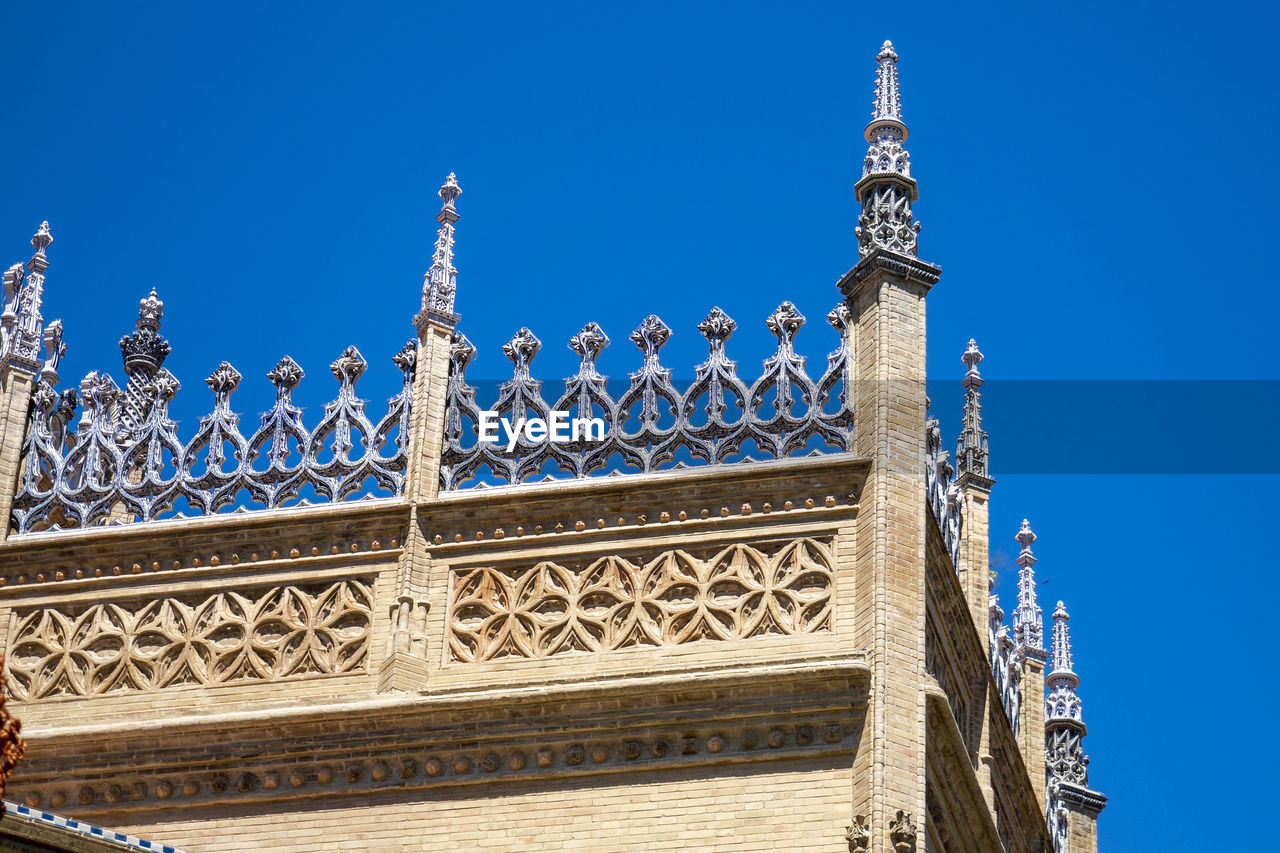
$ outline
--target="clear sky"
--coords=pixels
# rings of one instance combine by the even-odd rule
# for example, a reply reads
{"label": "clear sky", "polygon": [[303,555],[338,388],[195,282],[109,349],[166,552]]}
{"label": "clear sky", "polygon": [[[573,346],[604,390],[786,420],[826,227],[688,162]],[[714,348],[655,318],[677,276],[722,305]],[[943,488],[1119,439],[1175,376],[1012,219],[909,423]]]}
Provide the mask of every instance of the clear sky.
{"label": "clear sky", "polygon": [[[601,366],[616,376],[638,364],[626,333],[656,311],[675,330],[663,360],[687,376],[706,348],[694,325],[716,304],[740,322],[729,351],[747,366],[768,354],[764,316],[787,298],[811,319],[797,346],[817,365],[833,341],[821,318],[839,297],[833,282],[856,261],[854,184],[859,174],[878,46],[887,37],[897,46],[914,176],[920,181],[921,256],[946,270],[928,300],[931,378],[959,381],[965,340],[978,338],[988,379],[1278,379],[1275,318],[1280,302],[1269,250],[1277,221],[1275,10],[1272,4],[923,4],[542,4],[61,4],[9,3],[0,15],[8,128],[0,145],[0,253],[5,265],[28,257],[27,240],[42,218],[53,226],[44,316],[64,318],[70,351],[62,375],[72,383],[92,368],[121,373],[117,339],[132,328],[138,300],[154,285],[165,300],[170,369],[185,383],[173,408],[189,431],[212,400],[201,379],[226,358],[247,377],[232,401],[250,426],[272,395],[263,374],[287,351],[309,371],[296,397],[314,413],[336,387],[325,366],[352,342],[372,363],[359,387],[378,413],[397,378],[389,358],[409,336],[430,256],[441,180],[452,169],[462,184],[457,260],[462,328],[479,348],[474,375],[495,380],[506,370],[499,346],[524,325],[545,342],[533,371],[554,386],[576,363],[563,342],[592,319],[614,338]],[[1275,475],[1191,475],[1224,449],[1274,456],[1275,421],[1187,396],[1185,411],[1223,426],[1208,439],[1175,406],[1152,414],[1138,430],[1170,447],[1162,475],[1127,476],[1119,459],[1145,446],[1105,447],[1106,461],[1085,474],[1008,473],[1006,448],[1032,446],[1053,424],[993,412],[993,530],[1005,610],[1012,609],[1014,536],[1024,515],[1035,526],[1045,615],[1061,597],[1071,606],[1094,786],[1113,798],[1101,821],[1104,850],[1182,850],[1201,844],[1207,823],[1262,813],[1276,792],[1277,739],[1262,728],[1278,698],[1273,636]],[[1108,416],[1107,412],[1062,440],[1089,448]],[[954,442],[958,411],[942,411],[947,444]],[[1044,441],[1045,472],[1063,447]]]}

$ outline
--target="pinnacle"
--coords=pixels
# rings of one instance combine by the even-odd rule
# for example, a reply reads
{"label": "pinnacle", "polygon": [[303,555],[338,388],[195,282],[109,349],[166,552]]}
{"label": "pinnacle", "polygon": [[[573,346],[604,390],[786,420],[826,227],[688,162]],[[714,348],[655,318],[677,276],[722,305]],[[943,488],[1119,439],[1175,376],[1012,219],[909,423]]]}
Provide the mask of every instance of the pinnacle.
{"label": "pinnacle", "polygon": [[898,60],[898,56],[894,49],[892,42],[889,40],[885,40],[877,57],[877,61],[882,61],[889,59],[895,62]]}

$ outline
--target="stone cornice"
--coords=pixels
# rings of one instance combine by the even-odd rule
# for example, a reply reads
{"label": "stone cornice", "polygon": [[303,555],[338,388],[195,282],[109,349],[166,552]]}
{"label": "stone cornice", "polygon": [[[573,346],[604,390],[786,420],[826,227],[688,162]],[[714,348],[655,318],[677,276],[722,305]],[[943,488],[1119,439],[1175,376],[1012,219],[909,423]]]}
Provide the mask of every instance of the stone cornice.
{"label": "stone cornice", "polygon": [[169,519],[147,522],[41,532],[12,536],[0,544],[0,560],[8,552],[20,551],[26,556],[33,555],[44,549],[68,549],[79,545],[106,546],[137,539],[152,538],[159,540],[171,539],[178,535],[195,536],[206,534],[222,537],[247,529],[259,530],[266,527],[285,527],[326,522],[334,519],[355,520],[385,512],[407,511],[407,505],[400,497],[318,504],[265,511],[230,512],[194,517]]}
{"label": "stone cornice", "polygon": [[[359,795],[415,788],[557,778],[581,774],[620,773],[679,766],[735,764],[853,752],[866,704],[871,672],[861,656],[831,653],[772,663],[683,669],[665,674],[431,694],[382,696],[354,702],[222,714],[199,719],[111,721],[30,732],[29,738],[42,760],[24,765],[14,791],[29,804],[117,818],[117,812],[217,803]],[[140,743],[148,744],[145,763],[129,760]],[[203,747],[212,740],[224,745],[213,754]]]}
{"label": "stone cornice", "polygon": [[1108,798],[1102,793],[1067,783],[1059,783],[1058,792],[1059,800],[1069,808],[1080,811],[1095,817],[1107,804]]}
{"label": "stone cornice", "polygon": [[66,597],[82,590],[153,582],[163,576],[168,584],[181,576],[183,583],[251,570],[256,576],[278,571],[295,574],[332,568],[335,562],[360,565],[393,558],[409,518],[409,504],[396,498],[293,508],[257,513],[240,513],[23,535],[0,542],[0,603],[39,596]]}
{"label": "stone cornice", "polygon": [[261,734],[264,728],[285,724],[322,729],[335,718],[358,719],[369,726],[400,722],[413,727],[434,714],[487,707],[513,708],[521,705],[598,699],[604,692],[615,697],[650,697],[688,689],[694,684],[704,689],[765,688],[777,680],[824,680],[834,679],[869,680],[870,670],[863,654],[840,653],[824,654],[814,653],[799,659],[783,659],[772,662],[731,665],[720,663],[695,665],[675,660],[672,671],[626,675],[608,673],[558,682],[548,680],[546,673],[531,673],[524,680],[510,679],[500,686],[442,691],[423,690],[416,694],[395,693],[346,702],[318,702],[196,716],[132,720],[125,731],[117,720],[23,731],[29,741],[81,742],[90,739],[149,735],[180,728],[184,735],[197,739],[205,732],[227,736],[239,732]]}
{"label": "stone cornice", "polygon": [[846,297],[850,297],[878,273],[885,273],[909,282],[923,285],[927,290],[939,281],[942,271],[940,267],[909,256],[881,249],[877,249],[862,260],[837,281],[837,286]]}
{"label": "stone cornice", "polygon": [[708,484],[723,488],[761,484],[829,473],[846,474],[851,471],[863,474],[870,469],[870,460],[852,453],[840,452],[811,456],[761,461],[749,464],[705,465],[676,470],[669,469],[651,473],[593,477],[441,492],[438,498],[423,505],[436,509],[490,505],[503,500],[527,505],[541,502],[559,504],[578,498],[594,499],[631,493],[647,493],[659,488],[686,491]]}
{"label": "stone cornice", "polygon": [[979,491],[989,496],[990,493],[996,481],[992,478],[969,472],[962,472],[955,480],[958,487],[965,491]]}

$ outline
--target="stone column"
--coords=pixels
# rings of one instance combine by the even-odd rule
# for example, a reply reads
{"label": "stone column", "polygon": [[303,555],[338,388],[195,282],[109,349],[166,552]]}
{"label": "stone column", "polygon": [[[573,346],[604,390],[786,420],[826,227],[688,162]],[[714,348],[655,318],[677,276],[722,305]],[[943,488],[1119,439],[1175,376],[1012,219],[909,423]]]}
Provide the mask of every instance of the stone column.
{"label": "stone column", "polygon": [[1105,807],[1107,799],[1104,795],[1080,786],[1065,784],[1059,787],[1058,802],[1065,815],[1065,834],[1067,842],[1064,853],[1098,853],[1097,823],[1100,812]]}
{"label": "stone column", "polygon": [[982,425],[980,388],[984,382],[977,367],[984,359],[975,340],[971,339],[961,359],[967,369],[964,381],[965,395],[962,427],[957,444],[956,463],[957,473],[956,484],[962,495],[962,522],[959,564],[956,568],[980,641],[990,657],[988,622],[989,618],[989,499],[994,480],[990,478],[988,455],[988,437]]}
{"label": "stone column", "polygon": [[7,361],[0,368],[0,542],[8,537],[10,529],[10,519],[14,498],[19,488],[19,478],[22,461],[21,453],[28,426],[30,409],[37,365]]}
{"label": "stone column", "polygon": [[1044,731],[1045,727],[1045,665],[1048,655],[1044,651],[1024,650],[1018,663],[1021,673],[1022,702],[1019,709],[1018,738],[1020,751],[1029,774],[1038,802],[1045,803],[1046,772]]}
{"label": "stone column", "polygon": [[840,283],[854,324],[856,392],[855,452],[872,460],[856,524],[855,586],[858,591],[857,644],[866,647],[872,672],[870,702],[855,768],[854,814],[867,816],[870,851],[914,850],[916,832],[925,819],[925,527],[927,504],[925,489],[925,295],[938,278],[938,269],[912,258],[878,250],[863,259]]}
{"label": "stone column", "polygon": [[379,690],[409,690],[424,687],[429,673],[430,638],[443,643],[443,602],[439,602],[437,619],[430,619],[431,553],[419,520],[419,509],[437,498],[440,487],[441,458],[444,441],[446,395],[457,316],[452,312],[457,273],[452,264],[454,229],[458,216],[454,203],[462,193],[451,173],[439,192],[444,204],[437,218],[440,224],[432,266],[425,276],[422,309],[415,319],[417,335],[405,494],[411,510],[397,573],[397,597],[389,612],[390,626],[387,656],[379,672]]}
{"label": "stone column", "polygon": [[957,480],[962,502],[962,522],[960,538],[958,576],[976,630],[982,647],[990,658],[988,622],[989,618],[990,573],[989,518],[990,481],[980,481],[976,477],[962,473]]}

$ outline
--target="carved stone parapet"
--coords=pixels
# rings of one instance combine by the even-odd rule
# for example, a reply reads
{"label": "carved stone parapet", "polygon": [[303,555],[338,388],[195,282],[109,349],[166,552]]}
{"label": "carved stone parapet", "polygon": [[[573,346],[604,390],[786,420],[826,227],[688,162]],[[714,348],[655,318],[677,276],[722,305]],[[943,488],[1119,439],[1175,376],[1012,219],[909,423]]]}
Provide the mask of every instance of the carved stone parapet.
{"label": "carved stone parapet", "polygon": [[450,661],[477,662],[507,658],[541,658],[563,653],[677,645],[700,640],[733,640],[773,634],[802,634],[831,629],[833,569],[829,543],[807,538],[774,543],[738,544],[704,553],[678,550],[635,556],[613,555],[585,561],[456,570],[448,616]]}
{"label": "carved stone parapet", "polygon": [[50,606],[19,612],[9,641],[8,676],[15,699],[35,700],[61,696],[87,696],[178,687],[264,681],[348,672],[366,668],[371,619],[372,592],[367,579],[225,592],[155,598],[134,602],[100,603],[78,608]]}

